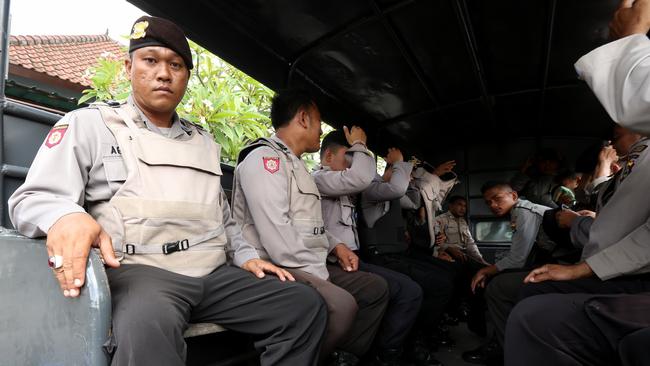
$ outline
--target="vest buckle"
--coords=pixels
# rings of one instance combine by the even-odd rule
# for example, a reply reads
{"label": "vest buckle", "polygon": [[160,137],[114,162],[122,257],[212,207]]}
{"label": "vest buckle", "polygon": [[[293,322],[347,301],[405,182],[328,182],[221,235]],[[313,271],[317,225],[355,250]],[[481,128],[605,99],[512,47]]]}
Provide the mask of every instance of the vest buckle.
{"label": "vest buckle", "polygon": [[167,255],[175,252],[187,250],[189,247],[189,243],[188,239],[184,239],[179,241],[166,243],[162,245],[162,249],[163,253]]}
{"label": "vest buckle", "polygon": [[125,244],[126,254],[133,255],[135,254],[135,246],[132,244]]}

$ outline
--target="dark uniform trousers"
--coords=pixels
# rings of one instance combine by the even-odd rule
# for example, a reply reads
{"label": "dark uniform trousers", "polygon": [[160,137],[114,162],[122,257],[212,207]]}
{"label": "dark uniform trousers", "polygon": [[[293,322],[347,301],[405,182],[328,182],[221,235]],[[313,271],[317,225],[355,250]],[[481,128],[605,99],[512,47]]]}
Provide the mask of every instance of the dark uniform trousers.
{"label": "dark uniform trousers", "polygon": [[330,275],[329,281],[320,278],[300,270],[286,268],[298,281],[305,283],[318,291],[327,305],[329,317],[326,336],[321,350],[323,358],[329,354],[336,348],[361,356],[367,352],[378,330],[389,299],[388,285],[385,280],[376,275],[362,271],[346,272],[338,265],[327,264],[327,268]]}
{"label": "dark uniform trousers", "polygon": [[411,329],[417,318],[422,301],[422,289],[417,283],[407,276],[401,273],[379,266],[360,261],[359,269],[363,271],[375,274],[383,278],[387,282],[389,290],[389,302],[381,326],[377,335],[376,344],[381,349],[397,349],[402,347]]}
{"label": "dark uniform trousers", "polygon": [[114,350],[112,365],[185,365],[186,347],[183,334],[189,323],[215,323],[239,332],[262,336],[255,343],[255,347],[262,350],[261,365],[316,365],[321,341],[326,329],[327,319],[327,309],[322,299],[316,291],[299,283],[279,281],[276,277],[269,275],[261,279],[239,268],[223,265],[210,274],[200,278],[189,277],[150,266],[133,264],[107,270],[112,299],[113,332],[112,345]]}
{"label": "dark uniform trousers", "polygon": [[[548,281],[540,283],[524,285],[519,293],[520,302],[514,309],[509,319],[506,334],[506,361],[508,365],[540,365],[544,364],[569,365],[613,365],[620,364],[617,352],[621,338],[650,325],[650,301],[631,302],[624,306],[616,303],[627,294],[650,293],[650,274],[633,276],[625,276],[603,281],[597,278],[591,278],[568,281]],[[643,333],[624,344],[628,346],[635,344],[635,339],[643,338]],[[648,361],[647,343],[643,348]],[[618,313],[610,314],[609,308],[615,309]],[[646,365],[650,363],[634,362],[632,364]]]}
{"label": "dark uniform trousers", "polygon": [[451,299],[454,288],[454,281],[456,274],[456,269],[453,263],[448,262],[431,257],[413,258],[405,254],[371,254],[367,254],[366,261],[372,264],[388,268],[394,271],[399,272],[408,276],[422,287],[423,295],[423,299],[421,309],[419,313],[419,330],[431,333],[435,332],[439,323],[446,306]]}

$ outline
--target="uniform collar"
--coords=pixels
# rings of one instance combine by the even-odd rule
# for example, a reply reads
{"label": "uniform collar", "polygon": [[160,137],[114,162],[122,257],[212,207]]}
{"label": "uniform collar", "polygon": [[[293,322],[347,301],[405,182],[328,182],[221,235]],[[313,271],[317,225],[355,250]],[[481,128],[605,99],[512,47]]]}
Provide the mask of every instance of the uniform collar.
{"label": "uniform collar", "polygon": [[190,135],[191,128],[182,123],[177,113],[175,111],[172,118],[172,124],[170,128],[169,133],[163,133],[161,129],[149,120],[135,102],[132,95],[130,95],[127,100],[127,102],[137,113],[137,119],[133,120],[136,122],[143,122],[147,129],[155,133],[174,139],[185,136]]}
{"label": "uniform collar", "polygon": [[281,147],[285,149],[292,154],[289,155],[295,156],[297,158],[298,158],[294,152],[287,146],[283,140],[279,138],[276,134],[274,134],[268,139],[270,139],[278,143]]}

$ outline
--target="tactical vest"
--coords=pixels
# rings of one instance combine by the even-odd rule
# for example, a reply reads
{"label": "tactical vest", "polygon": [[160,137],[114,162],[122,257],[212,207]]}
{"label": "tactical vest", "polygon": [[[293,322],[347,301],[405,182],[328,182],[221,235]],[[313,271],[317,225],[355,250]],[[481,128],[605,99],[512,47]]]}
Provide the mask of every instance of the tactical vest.
{"label": "tactical vest", "polygon": [[326,266],[326,260],[329,250],[329,242],[325,232],[321,208],[321,196],[311,175],[301,161],[292,158],[292,153],[287,147],[271,139],[262,138],[257,140],[242,150],[238,157],[238,166],[251,151],[263,146],[270,147],[282,161],[287,170],[287,180],[290,224],[300,236],[302,243],[286,243],[289,251],[280,258],[270,258],[260,238],[263,233],[263,228],[257,228],[253,220],[236,172],[233,184],[232,205],[232,215],[241,226],[242,233],[245,239],[256,248],[261,258],[271,260],[276,264],[283,267],[300,269],[324,279],[330,278]]}
{"label": "tactical vest", "polygon": [[[123,264],[143,264],[157,267],[188,276],[199,277],[209,274],[225,262],[226,258],[224,248],[227,241],[222,220],[222,198],[220,186],[220,146],[214,142],[207,132],[194,127],[188,140],[183,141],[171,139],[148,130],[135,109],[128,104],[112,107],[101,105],[94,105],[101,113],[104,122],[114,136],[120,148],[127,173],[123,184],[109,201],[93,205],[88,211],[111,237],[116,254]],[[120,160],[103,164],[122,164]]]}
{"label": "tactical vest", "polygon": [[403,253],[408,249],[405,236],[406,224],[403,217],[399,199],[390,200],[390,206],[388,211],[382,217],[378,219],[373,228],[369,228],[362,216],[358,230],[360,240],[365,252],[372,254],[380,254]]}

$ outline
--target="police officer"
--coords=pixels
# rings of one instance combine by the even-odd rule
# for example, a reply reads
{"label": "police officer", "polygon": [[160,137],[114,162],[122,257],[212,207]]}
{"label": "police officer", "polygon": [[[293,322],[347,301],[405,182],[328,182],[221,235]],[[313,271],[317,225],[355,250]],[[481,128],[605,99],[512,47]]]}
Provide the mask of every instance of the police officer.
{"label": "police officer", "polygon": [[[451,296],[455,271],[453,264],[436,258],[421,259],[408,256],[408,247],[405,237],[405,221],[402,215],[400,200],[407,190],[413,165],[404,161],[401,151],[396,148],[390,148],[386,157],[387,167],[383,177],[376,174],[370,186],[362,192],[361,199],[362,220],[360,220],[359,231],[362,247],[362,251],[366,253],[366,261],[405,274],[421,286],[423,293],[423,302],[421,307],[418,330],[436,344],[440,340],[438,328],[443,311]],[[428,355],[423,361],[432,364],[440,364]]]}
{"label": "police officer", "polygon": [[[531,332],[545,332],[556,335],[544,347],[547,357],[543,361],[554,360],[561,365],[571,364],[569,360],[581,360],[590,364],[610,364],[611,356],[602,352],[611,349],[610,344],[600,342],[602,337],[586,338],[584,333],[576,334],[571,330],[585,322],[576,311],[576,306],[581,306],[589,297],[584,294],[630,294],[650,292],[650,258],[647,245],[650,241],[650,233],[648,229],[650,214],[646,191],[650,180],[650,168],[649,139],[643,139],[632,146],[621,174],[616,179],[618,187],[591,224],[588,241],[584,248],[581,262],[574,265],[546,265],[533,270],[524,280],[526,284],[519,293],[520,299],[535,296],[536,301],[523,301],[516,306],[510,319],[506,334],[506,360],[514,365],[524,360],[530,360],[529,364],[542,364],[533,348],[538,348]],[[581,346],[567,351],[561,343],[568,337],[574,337]],[[605,339],[616,338],[617,330],[609,327],[604,334]],[[540,306],[549,305],[542,312]],[[648,321],[646,317],[640,320]]]}
{"label": "police officer", "polygon": [[[165,19],[145,16],[135,21],[130,37],[130,58],[124,62],[133,90],[127,102],[114,106],[98,105],[68,113],[51,130],[37,154],[25,182],[9,200],[12,221],[21,233],[31,237],[47,235],[47,248],[53,269],[65,296],[77,297],[82,289],[87,258],[91,247],[98,247],[106,264],[113,305],[112,334],[106,349],[114,351],[112,365],[185,365],[186,349],[183,334],[189,321],[218,323],[229,329],[260,335],[257,346],[264,349],[260,362],[265,365],[316,365],[320,341],[326,326],[325,307],[318,294],[307,286],[293,282],[290,274],[259,258],[253,247],[242,239],[239,227],[230,217],[230,210],[220,185],[219,147],[206,131],[178,117],[174,110],[183,97],[193,65],[189,45],[181,29]],[[226,265],[226,245],[233,247],[235,267]]]}
{"label": "police officer", "polygon": [[[321,208],[321,195],[312,177],[300,157],[304,152],[317,152],[320,146],[321,124],[320,113],[313,99],[307,92],[295,89],[279,91],[272,100],[271,118],[276,134],[268,138],[260,139],[241,151],[236,169],[233,197],[233,214],[241,225],[244,237],[255,246],[261,257],[267,259],[291,272],[297,280],[307,283],[317,289],[329,306],[329,326],[323,349],[324,356],[337,347],[346,352],[338,353],[340,362],[355,362],[349,354],[360,357],[368,350],[380,325],[388,300],[388,290],[386,282],[380,277],[370,273],[359,271],[359,258],[341,240],[325,230]],[[327,256],[333,259],[333,263],[327,264]]]}
{"label": "police officer", "polygon": [[478,271],[472,280],[471,286],[472,292],[485,286],[489,278],[494,277],[487,288],[485,295],[489,314],[493,324],[495,337],[485,344],[473,350],[464,352],[462,356],[467,362],[497,362],[502,356],[502,347],[507,317],[515,302],[518,291],[527,272],[521,270],[527,267],[532,268],[537,250],[552,250],[554,245],[542,228],[542,224],[544,213],[551,208],[519,198],[517,194],[507,182],[489,181],[482,186],[481,190],[486,203],[496,217],[510,217],[510,224],[513,231],[512,243],[507,255],[492,265],[485,267]]}
{"label": "police officer", "polygon": [[[355,126],[349,131],[346,126],[341,130],[332,131],[323,140],[321,146],[321,166],[313,171],[312,175],[323,198],[322,207],[325,228],[335,236],[339,238],[355,253],[360,253],[360,244],[357,229],[356,196],[370,184],[376,173],[375,159],[366,147],[366,134],[361,128]],[[407,336],[417,317],[422,299],[422,291],[419,285],[405,275],[386,268],[360,261],[359,269],[382,277],[388,283],[390,296],[389,304],[376,340],[377,348],[376,357],[381,365],[392,365],[398,362]]]}
{"label": "police officer", "polygon": [[449,198],[448,203],[448,211],[436,217],[435,220],[438,226],[444,234],[445,240],[440,244],[439,249],[448,253],[455,259],[463,262],[469,258],[473,259],[476,263],[487,264],[483,258],[473,238],[466,220],[465,219],[467,201],[462,196],[454,196]]}

